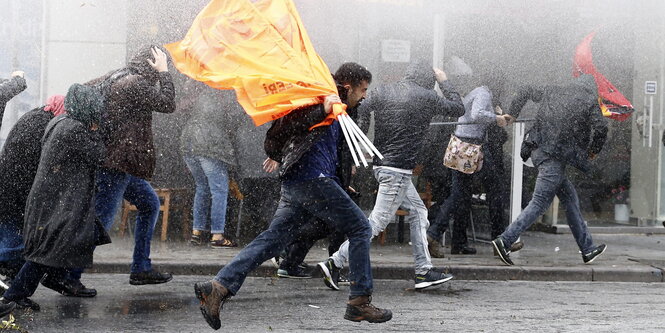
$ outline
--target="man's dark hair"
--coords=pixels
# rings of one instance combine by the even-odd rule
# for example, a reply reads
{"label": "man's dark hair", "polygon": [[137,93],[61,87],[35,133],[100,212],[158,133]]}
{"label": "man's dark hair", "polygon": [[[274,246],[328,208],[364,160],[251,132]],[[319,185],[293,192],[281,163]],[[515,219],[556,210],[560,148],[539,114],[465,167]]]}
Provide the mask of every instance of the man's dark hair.
{"label": "man's dark hair", "polygon": [[368,85],[370,82],[371,84],[372,76],[371,72],[364,67],[356,63],[352,62],[348,62],[341,65],[335,73],[333,77],[337,84],[340,85],[349,84],[354,87],[360,85],[362,81],[367,81]]}

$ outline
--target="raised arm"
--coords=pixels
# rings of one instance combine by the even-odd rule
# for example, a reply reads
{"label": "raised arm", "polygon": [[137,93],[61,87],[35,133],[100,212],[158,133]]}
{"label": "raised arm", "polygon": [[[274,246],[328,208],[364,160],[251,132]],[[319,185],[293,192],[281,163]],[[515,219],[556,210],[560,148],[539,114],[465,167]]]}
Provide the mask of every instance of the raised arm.
{"label": "raised arm", "polygon": [[443,98],[438,96],[433,90],[429,97],[433,99],[434,113],[451,117],[461,117],[465,112],[463,103],[459,93],[457,93],[454,87],[447,79],[446,73],[439,69],[435,68],[435,75],[440,88],[443,94]]}
{"label": "raised arm", "polygon": [[543,89],[540,87],[526,86],[519,89],[516,95],[513,99],[510,106],[508,114],[515,118],[518,118],[521,111],[525,104],[530,100],[537,103],[542,99],[543,93]]}
{"label": "raised arm", "polygon": [[23,76],[22,72],[14,72],[11,79],[0,82],[0,100],[7,101],[9,100],[27,88],[26,80]]}

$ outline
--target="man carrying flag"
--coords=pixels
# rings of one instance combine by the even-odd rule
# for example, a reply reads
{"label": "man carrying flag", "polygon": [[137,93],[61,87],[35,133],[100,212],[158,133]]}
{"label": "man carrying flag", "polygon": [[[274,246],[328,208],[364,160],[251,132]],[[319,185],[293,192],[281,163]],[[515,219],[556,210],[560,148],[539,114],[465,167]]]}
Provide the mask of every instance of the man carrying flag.
{"label": "man carrying flag", "polygon": [[275,170],[279,165],[282,182],[281,200],[270,226],[245,248],[211,280],[195,284],[195,290],[203,316],[211,327],[218,330],[221,326],[219,314],[224,301],[237,293],[248,274],[266,260],[274,257],[292,241],[305,222],[316,218],[322,220],[349,238],[350,271],[351,288],[345,319],[353,321],[385,322],[392,318],[391,311],[377,308],[371,304],[372,278],[369,257],[369,242],[371,231],[368,220],[335,179],[338,141],[341,133],[353,139],[356,150],[360,153],[360,144],[372,154],[381,155],[344,112],[335,83],[325,63],[316,53],[292,1],[212,0],[199,14],[182,42],[166,45],[178,69],[192,78],[219,89],[234,89],[240,103],[258,126],[272,120],[264,145],[268,158],[264,163],[265,170]]}
{"label": "man carrying flag", "polygon": [[300,108],[273,122],[265,141],[265,150],[269,157],[264,166],[269,170],[281,164],[280,175],[282,185],[280,202],[270,226],[241,251],[230,263],[220,270],[213,280],[195,284],[195,290],[204,317],[211,327],[218,330],[221,326],[219,312],[224,302],[238,292],[247,275],[265,261],[279,254],[294,238],[304,223],[311,223],[312,217],[325,221],[332,227],[344,233],[349,240],[350,279],[351,283],[349,300],[344,318],[352,321],[385,322],[392,318],[392,311],[378,308],[371,304],[372,280],[369,252],[371,230],[369,221],[336,180],[337,148],[341,130],[337,121],[328,126],[322,126],[309,130],[312,126],[321,122],[332,111],[332,104],[341,102],[337,95],[326,96],[322,104]]}

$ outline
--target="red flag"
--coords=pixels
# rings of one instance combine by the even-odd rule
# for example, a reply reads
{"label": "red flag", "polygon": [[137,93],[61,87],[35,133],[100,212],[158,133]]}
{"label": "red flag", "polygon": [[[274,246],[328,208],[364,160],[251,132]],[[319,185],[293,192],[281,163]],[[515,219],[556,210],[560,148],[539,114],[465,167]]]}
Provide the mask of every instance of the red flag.
{"label": "red flag", "polygon": [[591,42],[596,32],[592,32],[583,39],[581,43],[577,46],[573,62],[573,76],[577,77],[583,74],[589,74],[593,76],[598,87],[599,103],[603,115],[612,119],[623,121],[627,119],[634,110],[633,106],[629,100],[619,92],[617,88],[613,86],[611,82],[598,71],[593,63],[592,58]]}

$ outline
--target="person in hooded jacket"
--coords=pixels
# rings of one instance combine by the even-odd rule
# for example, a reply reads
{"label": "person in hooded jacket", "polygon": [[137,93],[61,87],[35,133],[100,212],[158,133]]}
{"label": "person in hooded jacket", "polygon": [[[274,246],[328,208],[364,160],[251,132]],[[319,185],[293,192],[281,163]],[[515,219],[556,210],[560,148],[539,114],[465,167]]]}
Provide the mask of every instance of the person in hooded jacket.
{"label": "person in hooded jacket", "polygon": [[[409,211],[408,219],[411,229],[411,239],[415,264],[415,289],[421,289],[440,284],[452,279],[452,275],[440,272],[433,268],[427,242],[426,231],[429,225],[426,208],[411,179],[416,163],[417,155],[426,136],[432,117],[436,114],[460,116],[464,113],[464,106],[459,95],[448,81],[445,73],[439,69],[434,69],[424,61],[409,64],[405,78],[395,83],[380,86],[370,94],[358,110],[360,114],[373,112],[376,120],[374,144],[385,158],[374,157],[374,174],[379,183],[379,188],[374,208],[369,217],[373,237],[377,236],[395,217],[396,211],[401,207]],[[326,285],[333,289],[336,284],[335,276],[348,259],[349,242],[345,242],[336,253],[327,260],[318,264],[323,274]],[[442,98],[433,90],[437,81],[443,93]]]}
{"label": "person in hooded jacket", "polygon": [[585,173],[592,171],[590,162],[601,151],[607,137],[607,122],[600,109],[596,82],[592,75],[582,75],[566,85],[539,87],[528,86],[521,89],[511,103],[509,114],[516,118],[527,101],[531,100],[539,104],[534,125],[527,135],[521,154],[523,161],[531,157],[538,171],[533,197],[527,206],[499,237],[491,241],[502,262],[508,265],[514,265],[509,256],[511,245],[519,239],[520,234],[530,227],[540,215],[544,213],[551,204],[555,195],[560,199],[566,210],[566,220],[581,252],[584,263],[590,263],[605,251],[606,244],[594,245],[591,235],[581,214],[578,197],[574,186],[566,176],[566,167],[570,165]]}
{"label": "person in hooded jacket", "polygon": [[[498,99],[493,96],[493,92],[501,92],[496,88],[490,90],[489,86],[498,84],[495,80],[490,79],[486,84],[476,88],[467,93],[463,100],[466,111],[464,115],[456,120],[460,123],[456,127],[454,135],[462,141],[480,145],[485,157],[482,169],[472,174],[467,174],[457,170],[452,170],[452,180],[451,193],[441,206],[439,212],[427,232],[430,252],[435,257],[443,257],[439,241],[449,225],[449,218],[454,217],[454,224],[452,238],[451,254],[476,254],[476,249],[468,245],[466,231],[470,216],[473,182],[474,175],[481,175],[483,184],[487,189],[491,216],[492,231],[494,238],[500,234],[505,226],[503,199],[501,195],[501,184],[502,156],[500,145],[505,142],[501,132],[496,131],[510,123],[514,119],[509,115],[497,114],[495,110]],[[492,133],[498,135],[490,137],[489,132],[492,127],[496,128]]]}
{"label": "person in hooded jacket", "polygon": [[175,111],[175,92],[171,77],[168,71],[168,56],[159,46],[143,47],[129,62],[127,66],[87,83],[98,87],[104,95],[105,116],[100,127],[108,153],[97,178],[98,192],[96,199],[96,213],[108,232],[114,223],[114,217],[124,198],[138,209],[135,230],[135,244],[130,274],[130,284],[137,285],[166,283],[172,279],[171,274],[158,272],[152,268],[150,257],[150,244],[159,213],[160,203],[158,196],[148,181],[153,176],[156,157],[152,129],[152,112],[171,113]]}
{"label": "person in hooded jacket", "polygon": [[38,312],[39,305],[28,298],[33,294],[44,274],[60,276],[68,273],[67,269],[92,266],[94,246],[109,243],[110,239],[97,219],[94,206],[96,187],[95,178],[96,172],[103,159],[105,150],[103,143],[97,131],[102,109],[102,99],[99,91],[91,87],[75,84],[70,87],[65,100],[65,107],[69,113],[57,117],[50,121],[46,128],[42,141],[42,148],[38,170],[27,200],[25,210],[25,223],[23,231],[25,246],[24,256],[26,261],[9,288],[3,295],[2,303],[15,302],[19,308],[29,308]]}
{"label": "person in hooded jacket", "polygon": [[11,78],[7,80],[0,80],[0,126],[1,126],[4,113],[6,105],[12,98],[20,93],[25,90],[27,86],[23,71],[16,71],[11,74]]}
{"label": "person in hooded jacket", "polygon": [[24,263],[22,253],[24,248],[22,233],[26,201],[37,172],[41,150],[41,142],[46,126],[54,117],[65,113],[64,106],[65,95],[55,95],[48,98],[46,105],[29,111],[20,118],[11,130],[6,139],[0,158],[0,195],[3,199],[0,203],[0,274],[4,275],[11,279],[16,275]]}

